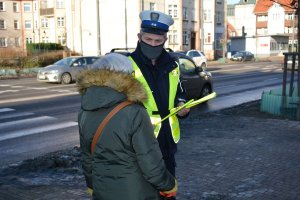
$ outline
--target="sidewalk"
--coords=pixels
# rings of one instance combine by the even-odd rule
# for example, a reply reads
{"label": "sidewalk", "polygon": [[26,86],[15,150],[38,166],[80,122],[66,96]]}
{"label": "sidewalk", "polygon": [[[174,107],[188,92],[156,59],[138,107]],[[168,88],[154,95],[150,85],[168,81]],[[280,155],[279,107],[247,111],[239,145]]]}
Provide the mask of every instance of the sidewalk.
{"label": "sidewalk", "polygon": [[[179,185],[178,200],[295,200],[300,199],[300,121],[292,121],[271,116],[258,112],[260,104],[252,102],[218,112],[203,114],[195,114],[181,122],[182,138],[178,145],[177,164],[177,174]],[[49,155],[42,159],[38,159],[22,166],[13,168],[0,173],[0,200],[59,200],[63,199],[70,200],[87,200],[86,189],[79,162],[79,155],[77,149],[59,153],[59,159],[54,159],[56,163],[56,168],[48,167],[53,165],[53,155]]]}

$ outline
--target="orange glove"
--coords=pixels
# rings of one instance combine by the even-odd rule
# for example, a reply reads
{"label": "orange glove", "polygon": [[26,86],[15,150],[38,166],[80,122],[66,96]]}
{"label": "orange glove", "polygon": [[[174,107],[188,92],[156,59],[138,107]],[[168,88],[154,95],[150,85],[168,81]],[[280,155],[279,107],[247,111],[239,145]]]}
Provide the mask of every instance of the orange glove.
{"label": "orange glove", "polygon": [[163,192],[160,192],[160,195],[166,197],[175,197],[177,192],[169,193],[168,194]]}
{"label": "orange glove", "polygon": [[178,188],[178,183],[176,179],[175,180],[175,186],[173,187],[174,188],[168,191],[160,191],[160,195],[166,197],[171,197],[176,196],[176,195]]}

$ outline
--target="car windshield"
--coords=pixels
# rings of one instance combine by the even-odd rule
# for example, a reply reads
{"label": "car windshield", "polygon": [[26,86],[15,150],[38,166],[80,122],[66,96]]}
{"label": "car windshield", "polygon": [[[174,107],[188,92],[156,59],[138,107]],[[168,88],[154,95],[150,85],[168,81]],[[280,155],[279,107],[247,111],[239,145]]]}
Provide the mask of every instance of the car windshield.
{"label": "car windshield", "polygon": [[243,53],[239,52],[233,55],[235,56],[239,56],[243,55]]}
{"label": "car windshield", "polygon": [[58,61],[54,63],[54,65],[58,65],[61,66],[65,65],[69,65],[77,59],[76,57],[67,57],[69,58],[65,58]]}

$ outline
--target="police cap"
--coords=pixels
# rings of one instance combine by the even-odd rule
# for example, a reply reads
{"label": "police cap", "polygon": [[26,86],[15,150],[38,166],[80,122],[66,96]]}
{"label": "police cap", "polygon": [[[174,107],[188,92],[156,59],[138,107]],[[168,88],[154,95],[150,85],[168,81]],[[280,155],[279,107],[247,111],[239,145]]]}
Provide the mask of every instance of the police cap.
{"label": "police cap", "polygon": [[146,10],[144,11],[142,11],[139,16],[142,22],[141,23],[141,30],[144,32],[146,32],[161,35],[165,34],[169,30],[169,26],[171,26],[174,22],[174,21],[171,16],[167,15],[164,13],[158,11]]}

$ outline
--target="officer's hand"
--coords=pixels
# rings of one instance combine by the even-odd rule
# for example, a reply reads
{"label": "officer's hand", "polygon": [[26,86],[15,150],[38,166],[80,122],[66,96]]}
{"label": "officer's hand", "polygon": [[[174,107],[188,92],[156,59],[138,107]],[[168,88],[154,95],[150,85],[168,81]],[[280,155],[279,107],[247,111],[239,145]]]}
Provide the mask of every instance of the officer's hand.
{"label": "officer's hand", "polygon": [[[177,115],[180,117],[185,117],[190,111],[190,109],[188,108],[184,108],[178,112]],[[179,102],[177,106],[179,107],[180,106],[184,104],[184,102]]]}

